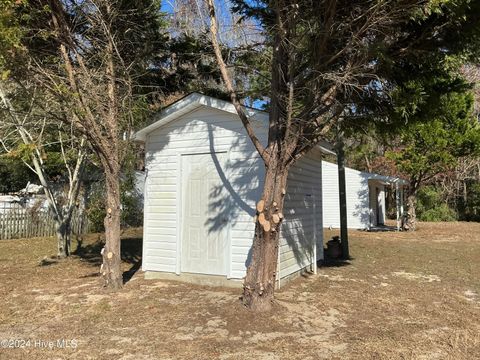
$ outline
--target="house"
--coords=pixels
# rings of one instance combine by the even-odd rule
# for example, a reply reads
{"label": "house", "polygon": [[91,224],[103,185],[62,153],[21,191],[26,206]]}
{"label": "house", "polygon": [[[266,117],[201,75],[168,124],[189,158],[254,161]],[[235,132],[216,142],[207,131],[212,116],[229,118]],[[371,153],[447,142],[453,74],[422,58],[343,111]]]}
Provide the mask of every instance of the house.
{"label": "house", "polygon": [[12,210],[20,209],[24,208],[22,206],[22,199],[19,197],[15,195],[0,195],[0,214],[7,213]]}
{"label": "house", "polygon": [[0,195],[0,214],[8,213],[13,210],[23,210],[35,207],[37,210],[44,211],[48,211],[48,204],[44,192],[43,187],[40,185],[32,184],[28,182],[25,188],[22,189],[15,193]]}
{"label": "house", "polygon": [[[386,205],[385,193],[387,189],[394,189],[396,197],[397,219],[397,227],[400,226],[401,217],[403,213],[403,206],[404,188],[407,184],[407,182],[399,178],[359,171],[345,167],[347,210],[347,224],[349,228],[358,229],[368,229],[385,225]],[[340,228],[338,177],[338,169],[337,165],[326,161],[322,161],[322,177],[323,223],[325,227]]]}
{"label": "house", "polygon": [[[199,94],[193,93],[171,105],[158,114],[153,123],[135,134],[135,140],[145,142],[145,174],[144,234],[142,267],[148,277],[174,278],[201,283],[239,285],[250,261],[254,227],[255,205],[261,194],[264,172],[264,166],[249,138],[232,104],[228,102]],[[323,258],[322,187],[322,153],[332,153],[327,143],[322,143],[295,164],[290,171],[284,211],[285,217],[280,234],[280,246],[277,276],[278,285],[287,278],[305,269],[316,270],[316,260]],[[244,108],[260,140],[266,144],[268,129],[268,114],[258,110]]]}

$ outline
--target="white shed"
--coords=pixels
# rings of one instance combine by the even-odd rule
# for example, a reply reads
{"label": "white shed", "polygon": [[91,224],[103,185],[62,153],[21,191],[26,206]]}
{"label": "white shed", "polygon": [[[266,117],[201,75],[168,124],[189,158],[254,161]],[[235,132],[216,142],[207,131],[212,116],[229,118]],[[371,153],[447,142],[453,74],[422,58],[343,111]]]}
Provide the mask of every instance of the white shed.
{"label": "white shed", "polygon": [[[143,269],[147,277],[182,278],[188,281],[222,284],[236,284],[228,280],[239,280],[244,277],[250,260],[254,228],[255,204],[261,193],[264,174],[264,167],[231,103],[199,94],[193,93],[171,105],[158,114],[154,123],[136,133],[135,138],[145,143],[145,167],[146,173],[144,215]],[[322,193],[321,189],[322,171],[322,152],[331,152],[326,143],[312,150],[291,169],[284,209],[285,219],[281,229],[277,282],[306,268],[316,269],[315,262],[323,257]],[[267,142],[268,113],[246,108],[247,113],[261,142]]]}
{"label": "white shed", "polygon": [[[407,184],[403,179],[360,171],[345,167],[347,212],[347,224],[349,228],[358,229],[367,229],[384,225],[386,212],[385,191],[386,186],[393,186],[396,191],[397,221],[398,223],[403,212],[403,187]],[[333,163],[322,161],[322,179],[323,219],[325,227],[340,228],[340,223],[338,179],[338,165]]]}

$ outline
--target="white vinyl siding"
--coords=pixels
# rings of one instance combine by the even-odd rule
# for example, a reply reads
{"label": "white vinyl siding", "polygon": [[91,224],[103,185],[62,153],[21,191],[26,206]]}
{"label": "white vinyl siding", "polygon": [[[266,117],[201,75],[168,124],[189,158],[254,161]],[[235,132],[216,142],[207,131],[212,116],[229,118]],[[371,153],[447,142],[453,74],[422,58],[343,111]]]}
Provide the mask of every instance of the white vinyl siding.
{"label": "white vinyl siding", "polygon": [[[226,261],[227,265],[227,278],[240,279],[245,276],[247,266],[250,260],[255,225],[253,221],[256,212],[255,206],[261,195],[264,176],[264,166],[246,133],[237,115],[205,106],[201,106],[146,134],[145,140],[146,166],[144,220],[143,270],[180,273],[182,214],[182,158],[187,155],[221,153],[225,154],[218,158],[224,159],[218,165],[222,172],[222,184],[229,194],[227,201],[216,201],[218,216],[228,219],[228,235],[229,247]],[[297,162],[290,171],[280,243],[280,276],[284,277],[312,264],[313,242],[316,237],[318,246],[317,259],[323,257],[322,231],[321,152],[316,149]],[[265,144],[267,139],[267,126],[252,118],[253,125],[261,142]]]}
{"label": "white vinyl siding", "polygon": [[[233,206],[220,206],[219,211],[229,219],[229,231],[231,244],[228,277],[240,279],[245,275],[246,263],[252,243],[254,224],[252,220],[255,212],[255,204],[260,194],[263,177],[263,165],[245,132],[242,124],[237,116],[218,110],[201,107],[162,127],[148,134],[146,144],[146,185],[144,231],[143,270],[177,272],[179,268],[177,257],[181,215],[180,187],[181,177],[179,168],[182,154],[219,153],[223,152],[227,154],[227,160],[220,165],[224,174],[225,186],[233,195]],[[256,123],[256,130],[261,140],[266,142],[264,129]]]}
{"label": "white vinyl siding", "polygon": [[[302,269],[323,258],[323,237],[322,214],[322,198],[321,183],[322,179],[321,154],[318,150],[314,150],[299,160],[290,170],[287,185],[287,192],[284,207],[284,214],[285,218],[282,224],[280,236],[280,278],[283,278]],[[315,241],[317,245],[317,260],[313,259]]]}
{"label": "white vinyl siding", "polygon": [[[375,191],[370,196],[369,180],[379,177],[379,175],[362,172],[349,168],[345,168],[346,186],[347,214],[347,222],[348,228],[359,229],[364,229],[370,226],[371,211],[370,206],[370,201],[375,201]],[[323,218],[325,227],[340,228],[339,200],[338,179],[338,168],[336,164],[322,161],[322,173],[323,186],[322,190],[323,196]]]}

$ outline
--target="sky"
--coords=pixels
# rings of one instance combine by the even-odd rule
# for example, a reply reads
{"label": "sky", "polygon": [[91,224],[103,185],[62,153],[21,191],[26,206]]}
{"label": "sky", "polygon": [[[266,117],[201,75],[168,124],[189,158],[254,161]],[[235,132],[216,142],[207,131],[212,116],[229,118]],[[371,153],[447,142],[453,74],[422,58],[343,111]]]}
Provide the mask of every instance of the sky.
{"label": "sky", "polygon": [[[234,35],[233,28],[236,26],[230,14],[230,2],[227,0],[215,0],[217,16],[220,24],[219,27],[219,39],[225,44],[229,44],[230,42],[237,43],[237,41],[242,41],[243,37],[241,36],[237,38],[238,34]],[[163,0],[161,8],[162,11],[168,14],[172,14],[175,10],[175,0]],[[269,102],[265,100],[248,101],[248,105],[262,110]],[[258,34],[256,35],[247,35],[247,38],[253,39],[254,38],[258,39],[259,30],[258,26],[255,25],[249,30],[253,31],[249,34]],[[195,0],[199,6],[202,6],[204,0]]]}

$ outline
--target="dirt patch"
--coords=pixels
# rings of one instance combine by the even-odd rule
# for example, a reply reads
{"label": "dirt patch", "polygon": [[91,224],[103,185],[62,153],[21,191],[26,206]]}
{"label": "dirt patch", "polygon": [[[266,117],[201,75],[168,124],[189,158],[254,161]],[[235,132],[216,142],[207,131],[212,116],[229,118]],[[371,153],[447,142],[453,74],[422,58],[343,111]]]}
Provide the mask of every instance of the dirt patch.
{"label": "dirt patch", "polygon": [[[447,224],[421,224],[417,233],[371,233],[360,231],[350,231],[352,260],[339,266],[320,267],[317,274],[295,280],[276,293],[277,302],[270,314],[254,314],[243,308],[239,301],[239,289],[211,288],[163,280],[145,280],[138,270],[119,293],[110,293],[101,288],[98,273],[101,235],[93,235],[84,240],[85,247],[77,256],[45,265],[44,259],[51,259],[56,247],[54,239],[9,240],[0,242],[0,277],[2,289],[0,293],[0,339],[18,339],[43,341],[40,346],[0,349],[0,359],[209,359],[244,360],[311,359],[480,359],[480,224],[451,223]],[[138,267],[141,251],[140,230],[124,234],[124,270],[130,274]],[[52,348],[42,346],[49,341],[56,342]],[[74,339],[76,346],[62,346],[70,341]],[[337,232],[326,231],[326,240]]]}
{"label": "dirt patch", "polygon": [[418,281],[423,282],[428,282],[441,281],[438,275],[427,275],[416,273],[411,273],[403,271],[398,271],[391,274],[394,276],[401,277],[410,280]]}

